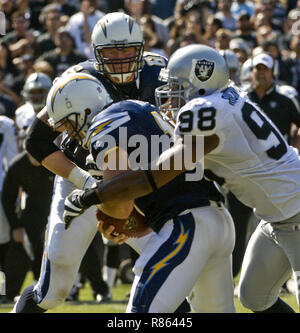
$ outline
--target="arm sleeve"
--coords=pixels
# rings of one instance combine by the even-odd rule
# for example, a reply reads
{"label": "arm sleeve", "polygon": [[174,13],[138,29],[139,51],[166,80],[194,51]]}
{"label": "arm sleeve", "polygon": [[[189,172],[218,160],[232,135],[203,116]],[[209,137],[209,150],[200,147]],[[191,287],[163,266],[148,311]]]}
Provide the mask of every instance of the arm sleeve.
{"label": "arm sleeve", "polygon": [[30,129],[29,133],[25,142],[26,149],[35,159],[41,163],[43,160],[45,158],[59,149],[53,142],[57,137],[61,133],[53,131],[51,127],[47,125],[42,121],[40,119],[36,118]]}
{"label": "arm sleeve", "polygon": [[17,167],[17,161],[20,159],[15,159],[10,166],[8,170],[4,179],[3,187],[2,192],[2,205],[8,221],[12,229],[22,227],[20,221],[16,212],[16,202],[18,197],[19,185],[19,178],[18,180],[19,171]]}

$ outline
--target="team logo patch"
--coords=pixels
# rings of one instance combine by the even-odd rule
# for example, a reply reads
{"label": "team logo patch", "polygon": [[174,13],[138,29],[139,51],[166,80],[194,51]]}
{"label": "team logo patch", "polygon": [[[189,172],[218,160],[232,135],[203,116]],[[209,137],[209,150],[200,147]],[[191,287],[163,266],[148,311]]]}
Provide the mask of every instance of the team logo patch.
{"label": "team logo patch", "polygon": [[211,76],[214,70],[214,62],[209,61],[205,59],[203,59],[197,61],[195,67],[195,74],[198,79],[202,82],[203,82],[209,79]]}

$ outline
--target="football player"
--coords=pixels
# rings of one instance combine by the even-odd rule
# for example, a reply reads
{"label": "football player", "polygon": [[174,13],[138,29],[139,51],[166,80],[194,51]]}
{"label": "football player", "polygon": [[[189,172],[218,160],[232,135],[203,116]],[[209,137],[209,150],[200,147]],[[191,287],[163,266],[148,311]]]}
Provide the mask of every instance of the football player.
{"label": "football player", "polygon": [[[41,277],[36,285],[27,287],[14,307],[13,312],[43,312],[62,303],[67,296],[75,279],[80,263],[85,252],[97,232],[97,221],[93,209],[89,210],[79,218],[78,224],[82,223],[85,227],[85,233],[78,233],[78,229],[74,228],[68,233],[64,230],[63,213],[64,197],[76,188],[90,187],[95,181],[85,169],[85,161],[86,153],[78,146],[77,142],[66,136],[61,144],[62,149],[54,143],[60,133],[52,130],[48,122],[47,108],[44,108],[38,115],[32,127],[26,142],[27,151],[46,168],[58,175],[55,182],[53,199],[49,221],[45,251],[47,255],[41,271]],[[96,60],[90,60],[72,67],[65,75],[71,72],[79,73],[88,73],[99,79],[113,100],[121,100],[127,98],[134,98],[154,102],[154,89],[162,83],[158,79],[160,69],[166,65],[166,58],[153,54],[143,55],[143,41],[142,32],[137,22],[127,15],[122,13],[109,13],[97,22],[92,34],[92,42],[94,47]]]}
{"label": "football player", "polygon": [[[1,161],[0,170],[0,195],[1,197],[3,183],[4,179],[8,166],[11,161],[18,153],[17,142],[16,130],[15,126],[14,121],[7,117],[1,114],[0,119],[0,157]],[[8,246],[10,239],[10,229],[9,224],[2,205],[2,199],[0,202],[0,271],[4,271],[5,257],[7,252]]]}
{"label": "football player", "polygon": [[[162,73],[168,81],[167,85],[157,89],[158,104],[163,107],[163,97],[177,100],[177,106],[172,109],[177,115],[176,134],[180,136],[186,134],[204,136],[205,168],[211,170],[217,177],[223,177],[229,190],[244,204],[253,208],[261,221],[248,244],[243,263],[239,287],[239,296],[243,305],[255,312],[293,312],[292,308],[279,298],[280,288],[292,273],[298,279],[300,264],[298,258],[300,239],[299,227],[300,217],[300,164],[298,152],[289,145],[276,127],[260,109],[250,101],[246,93],[240,90],[229,80],[224,59],[216,50],[202,45],[190,45],[176,51],[171,57],[166,71]],[[147,194],[163,185],[178,174],[173,168],[168,174],[159,170],[151,170],[151,172],[129,171],[99,185],[96,189],[84,191],[75,198],[68,197],[65,202],[65,221],[70,222],[73,217],[68,217],[68,206],[70,201],[78,207],[79,214],[92,204],[103,203],[112,199],[122,198],[131,199]],[[192,145],[185,145],[180,138],[178,143],[164,156],[172,160],[177,149],[181,151],[196,148]],[[134,179],[136,185],[127,190],[129,180]],[[297,299],[299,304],[298,282],[296,283]],[[200,285],[194,288],[195,295]],[[163,161],[163,155],[158,162]]]}
{"label": "football player", "polygon": [[23,148],[23,140],[25,139],[26,131],[31,125],[35,119],[38,112],[44,107],[46,100],[47,95],[52,85],[52,81],[49,76],[43,73],[33,73],[29,75],[25,82],[22,93],[25,103],[18,108],[15,112],[15,118],[16,126],[18,131],[19,145],[19,149],[22,150]]}
{"label": "football player", "polygon": [[[195,303],[197,312],[234,312],[231,255],[234,244],[234,226],[230,215],[223,205],[223,197],[212,182],[186,180],[187,173],[183,173],[167,185],[148,195],[134,200],[114,200],[99,207],[108,216],[120,219],[128,218],[135,207],[145,215],[146,223],[155,231],[141,238],[128,238],[127,243],[131,245],[140,255],[134,266],[135,277],[131,292],[131,296],[126,312],[150,312],[171,313],[175,311],[192,289],[196,282],[201,292],[200,300]],[[67,131],[68,135],[82,141],[83,145],[88,146],[99,169],[103,171],[103,181],[108,180],[125,171],[121,166],[135,168],[135,162],[140,159],[140,167],[150,164],[153,159],[153,153],[167,148],[154,138],[160,137],[169,138],[173,136],[174,127],[165,121],[154,106],[145,102],[131,100],[114,103],[97,114],[86,132],[85,118],[101,109],[100,98],[105,99],[106,93],[101,85],[96,83],[90,76],[81,74],[63,78],[55,83],[48,95],[47,108],[52,126],[57,130]],[[86,226],[74,220],[69,229],[80,228],[85,232]],[[146,144],[142,147],[140,142],[134,143],[138,136]],[[70,206],[69,214],[76,213],[76,207]],[[68,107],[65,100],[75,107]],[[177,281],[183,281],[178,289]],[[138,157],[134,151],[138,148]],[[89,95],[84,99],[88,91]]]}

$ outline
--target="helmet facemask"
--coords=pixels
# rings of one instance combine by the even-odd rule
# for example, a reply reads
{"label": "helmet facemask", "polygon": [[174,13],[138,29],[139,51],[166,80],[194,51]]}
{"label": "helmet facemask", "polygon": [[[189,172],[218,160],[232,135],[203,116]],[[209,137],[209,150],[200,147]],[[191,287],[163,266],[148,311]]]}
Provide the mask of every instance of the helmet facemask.
{"label": "helmet facemask", "polygon": [[[142,71],[143,65],[143,52],[144,48],[143,43],[136,42],[138,43],[126,43],[99,45],[94,46],[95,56],[98,63],[98,69],[101,74],[111,77],[112,81],[117,84],[127,84],[131,82],[136,79],[138,72]],[[102,52],[103,50],[116,49],[120,50],[124,49],[134,47],[136,50],[135,55],[131,57],[118,58],[114,59],[112,58],[104,57]]]}
{"label": "helmet facemask", "polygon": [[[91,112],[88,108],[84,112],[84,118],[82,113],[73,113],[62,119],[54,124],[53,125],[54,120],[50,118],[49,121],[50,125],[52,125],[54,130],[58,130],[63,126],[66,134],[63,139],[60,145],[62,149],[70,154],[75,158],[79,150],[79,146],[84,147],[82,148],[87,149],[86,144],[86,133],[88,125],[88,116]],[[84,134],[83,136],[82,131]]]}
{"label": "helmet facemask", "polygon": [[48,92],[44,89],[40,88],[35,88],[23,94],[25,101],[29,102],[31,104],[35,111],[36,112],[40,111],[45,105]]}
{"label": "helmet facemask", "polygon": [[187,86],[191,84],[186,80],[174,77],[170,77],[168,69],[162,69],[160,73],[159,80],[168,82],[166,84],[156,88],[155,92],[155,96],[156,104],[161,112],[169,117],[171,112],[171,118],[175,119],[178,112],[181,107],[187,103],[188,99],[186,94]]}

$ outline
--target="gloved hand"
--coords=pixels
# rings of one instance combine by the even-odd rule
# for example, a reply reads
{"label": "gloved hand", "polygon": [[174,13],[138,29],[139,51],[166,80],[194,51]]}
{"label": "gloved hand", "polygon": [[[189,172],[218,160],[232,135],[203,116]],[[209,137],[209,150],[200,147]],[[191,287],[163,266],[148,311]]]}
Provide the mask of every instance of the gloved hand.
{"label": "gloved hand", "polygon": [[68,229],[72,222],[74,218],[80,216],[85,210],[86,209],[80,200],[82,195],[86,191],[76,189],[71,192],[66,198],[64,204],[64,210],[63,217],[65,224],[65,229]]}
{"label": "gloved hand", "polygon": [[96,187],[85,190],[79,190],[77,189],[71,192],[66,198],[64,204],[64,208],[63,219],[66,224],[64,229],[68,229],[74,218],[80,216],[85,210],[94,205],[101,203],[101,202],[97,194],[97,190]]}

